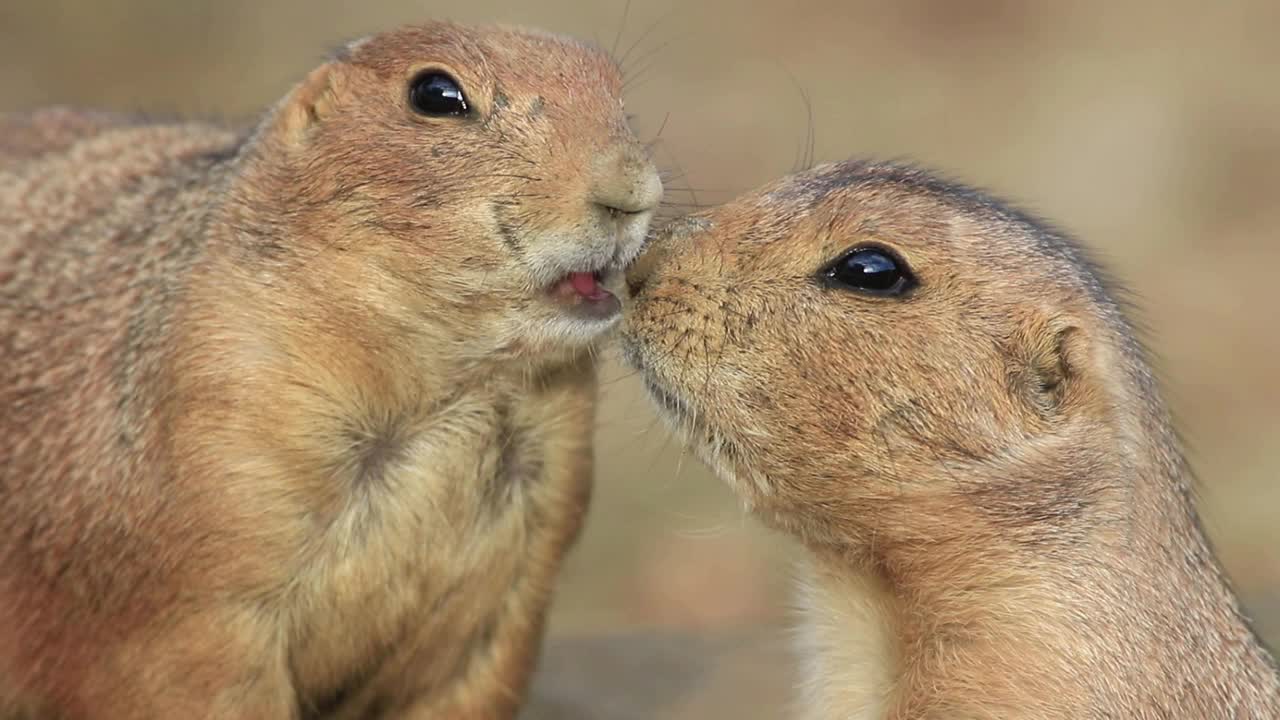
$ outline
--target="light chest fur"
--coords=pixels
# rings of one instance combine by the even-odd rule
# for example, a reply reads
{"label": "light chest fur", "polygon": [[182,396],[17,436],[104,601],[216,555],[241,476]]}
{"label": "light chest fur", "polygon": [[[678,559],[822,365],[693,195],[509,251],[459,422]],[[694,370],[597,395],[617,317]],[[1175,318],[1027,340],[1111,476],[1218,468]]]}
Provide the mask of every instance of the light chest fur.
{"label": "light chest fur", "polygon": [[[347,685],[375,687],[377,675],[404,676],[403,664],[412,663],[418,681],[442,686],[474,672],[485,673],[495,650],[489,649],[502,627],[534,619],[551,588],[550,572],[569,533],[575,532],[579,520],[570,516],[585,505],[586,486],[581,473],[591,406],[574,385],[525,391],[502,384],[463,395],[395,430],[395,437],[372,438],[349,447],[347,456],[333,458],[340,470],[331,480],[342,490],[327,509],[314,513],[298,507],[297,521],[313,527],[309,541],[297,547],[296,573],[284,579],[283,610],[289,617],[288,657],[302,696],[324,697]],[[406,635],[430,638],[429,642],[405,642]]]}
{"label": "light chest fur", "polygon": [[894,627],[892,595],[880,580],[869,574],[841,574],[824,567],[819,560],[811,560],[804,565],[797,593],[801,616],[796,634],[797,656],[801,661],[802,705],[798,716],[808,720],[839,718],[850,720],[876,720],[885,717],[893,693],[900,653]]}

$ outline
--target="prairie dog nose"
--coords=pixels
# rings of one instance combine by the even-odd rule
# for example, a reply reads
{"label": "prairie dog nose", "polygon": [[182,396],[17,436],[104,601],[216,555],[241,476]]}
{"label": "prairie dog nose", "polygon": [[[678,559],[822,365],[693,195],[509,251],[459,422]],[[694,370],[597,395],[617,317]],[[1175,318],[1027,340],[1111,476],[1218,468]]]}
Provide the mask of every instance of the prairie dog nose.
{"label": "prairie dog nose", "polygon": [[708,228],[709,224],[705,220],[686,216],[669,222],[657,232],[653,240],[646,245],[644,250],[625,271],[625,279],[629,292],[633,297],[639,295],[657,268],[673,252],[689,243],[690,236],[696,231]]}
{"label": "prairie dog nose", "polygon": [[609,151],[597,160],[591,191],[591,201],[616,215],[628,215],[642,213],[656,209],[661,200],[663,190],[661,180],[655,166],[638,145],[628,144]]}

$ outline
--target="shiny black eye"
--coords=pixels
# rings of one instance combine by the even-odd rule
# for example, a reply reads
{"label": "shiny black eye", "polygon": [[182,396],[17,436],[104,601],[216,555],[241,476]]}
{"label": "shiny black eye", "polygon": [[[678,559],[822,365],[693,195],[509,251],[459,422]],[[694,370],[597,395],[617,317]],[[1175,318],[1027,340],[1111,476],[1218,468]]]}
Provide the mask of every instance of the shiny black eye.
{"label": "shiny black eye", "polygon": [[409,90],[410,104],[416,112],[429,116],[462,116],[468,113],[469,105],[461,89],[455,80],[446,74],[439,72],[426,72],[414,79]]}
{"label": "shiny black eye", "polygon": [[874,295],[900,295],[914,288],[917,282],[905,263],[886,250],[873,247],[864,247],[854,249],[841,256],[821,272],[821,276],[829,285]]}

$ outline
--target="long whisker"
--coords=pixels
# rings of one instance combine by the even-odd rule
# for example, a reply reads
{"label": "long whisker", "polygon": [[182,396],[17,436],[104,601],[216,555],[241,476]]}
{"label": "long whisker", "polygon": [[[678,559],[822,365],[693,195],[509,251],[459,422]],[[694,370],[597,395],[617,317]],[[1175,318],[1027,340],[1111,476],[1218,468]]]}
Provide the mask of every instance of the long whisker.
{"label": "long whisker", "polygon": [[619,65],[625,66],[632,53],[648,38],[653,31],[676,14],[678,7],[673,9],[649,24],[636,40],[625,50],[623,54],[618,60]]}
{"label": "long whisker", "polygon": [[616,57],[617,49],[625,28],[631,7],[631,0],[626,0],[622,16],[609,53],[612,56]]}

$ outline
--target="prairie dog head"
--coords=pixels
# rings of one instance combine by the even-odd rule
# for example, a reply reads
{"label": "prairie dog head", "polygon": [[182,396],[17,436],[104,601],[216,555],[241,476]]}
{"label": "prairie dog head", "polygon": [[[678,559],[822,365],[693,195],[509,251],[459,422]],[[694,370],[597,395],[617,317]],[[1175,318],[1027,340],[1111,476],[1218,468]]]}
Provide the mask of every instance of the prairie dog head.
{"label": "prairie dog head", "polygon": [[283,251],[307,263],[295,271],[317,273],[316,282],[337,290],[350,287],[372,323],[380,318],[397,327],[434,326],[433,340],[478,357],[499,352],[518,356],[585,347],[618,322],[621,269],[639,253],[663,188],[645,149],[628,126],[622,100],[620,71],[607,54],[575,41],[537,32],[503,28],[472,28],[441,22],[389,32],[355,42],[303,80],[260,128],[247,163],[258,163],[248,193],[275,192],[273,211],[292,244]]}
{"label": "prairie dog head", "polygon": [[[624,355],[640,370],[660,412],[752,507],[814,542],[922,541],[991,525],[1023,532],[1090,507],[1115,476],[1115,448],[1134,448],[1143,416],[1135,387],[1146,375],[1119,312],[1081,250],[1051,229],[973,190],[948,185],[918,170],[846,161],[798,174],[666,227],[627,276],[633,293],[622,333]],[[979,523],[954,523],[957,508]]]}

